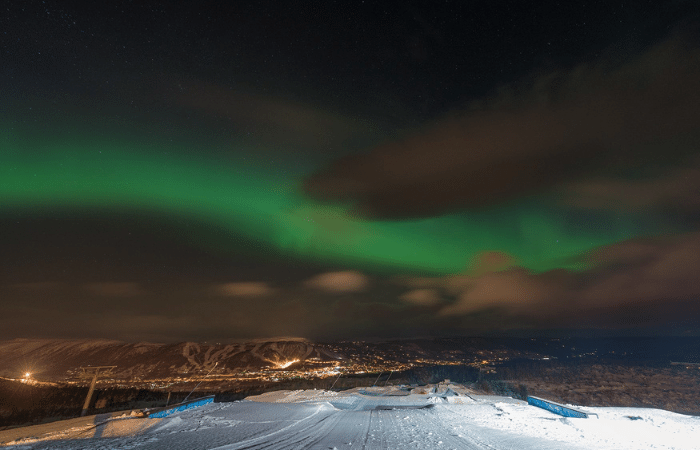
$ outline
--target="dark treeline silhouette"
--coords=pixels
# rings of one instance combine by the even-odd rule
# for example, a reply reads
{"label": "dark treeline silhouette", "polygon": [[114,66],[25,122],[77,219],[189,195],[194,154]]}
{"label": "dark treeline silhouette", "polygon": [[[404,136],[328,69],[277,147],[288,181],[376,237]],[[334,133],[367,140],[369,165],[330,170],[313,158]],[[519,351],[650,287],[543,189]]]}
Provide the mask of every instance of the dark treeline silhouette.
{"label": "dark treeline silhouette", "polygon": [[37,423],[48,418],[59,419],[79,416],[88,389],[70,386],[58,387],[40,387],[12,381],[0,380],[0,428],[12,425]]}
{"label": "dark treeline silhouette", "polygon": [[[0,380],[0,429],[13,426],[35,424],[76,417],[80,415],[88,391],[88,387],[82,387],[66,385],[58,386],[38,386],[12,381]],[[87,413],[93,414],[161,406],[166,403],[168,392],[139,389],[107,388],[96,390]],[[173,393],[169,402],[173,403],[184,399],[187,393]]]}

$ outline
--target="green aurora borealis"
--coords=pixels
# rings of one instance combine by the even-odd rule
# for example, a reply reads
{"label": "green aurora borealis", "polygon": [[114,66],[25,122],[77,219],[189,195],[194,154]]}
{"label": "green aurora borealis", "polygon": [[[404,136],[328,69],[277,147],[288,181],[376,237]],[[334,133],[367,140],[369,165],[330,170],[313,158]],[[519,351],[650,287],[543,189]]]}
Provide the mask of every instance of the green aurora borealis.
{"label": "green aurora borealis", "polygon": [[695,2],[537,3],[507,2],[495,9],[490,2],[371,2],[314,4],[115,2],[80,5],[50,0],[9,2],[2,15],[0,93],[0,337],[96,338],[165,342],[298,336],[316,339],[469,335],[509,332],[532,334],[561,330],[633,333],[700,333],[700,26],[700,11]]}
{"label": "green aurora borealis", "polygon": [[[580,255],[594,248],[654,231],[650,225],[617,213],[581,213],[557,204],[550,196],[533,197],[488,209],[455,213],[433,218],[397,221],[370,221],[349,217],[342,205],[323,204],[306,198],[300,191],[299,185],[309,167],[293,170],[253,156],[224,159],[205,150],[194,153],[191,148],[173,143],[142,142],[136,137],[97,138],[88,134],[83,139],[43,136],[25,139],[21,133],[5,131],[2,141],[0,191],[3,207],[19,207],[49,214],[78,208],[107,210],[117,214],[134,210],[146,210],[173,218],[189,218],[213,225],[231,234],[192,235],[191,231],[183,230],[182,237],[209,251],[235,252],[235,235],[266,243],[281,252],[306,260],[373,271],[438,273],[443,274],[464,272],[480,252],[499,251],[513,256],[519,265],[538,272],[559,268],[577,269],[581,267]],[[238,154],[256,155],[251,151],[243,152]]]}

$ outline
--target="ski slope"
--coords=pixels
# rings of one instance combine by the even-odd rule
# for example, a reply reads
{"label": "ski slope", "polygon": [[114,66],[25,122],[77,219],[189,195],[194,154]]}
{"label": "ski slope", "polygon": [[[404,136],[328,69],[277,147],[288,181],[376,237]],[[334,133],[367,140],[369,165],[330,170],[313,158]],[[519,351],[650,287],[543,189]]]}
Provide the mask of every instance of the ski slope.
{"label": "ski slope", "polygon": [[442,386],[442,391],[435,393],[435,387],[410,391],[393,388],[355,389],[339,393],[326,391],[277,391],[231,403],[211,403],[199,408],[177,413],[162,419],[135,418],[126,415],[103,421],[96,416],[86,423],[59,429],[53,424],[52,431],[41,434],[41,426],[8,441],[0,431],[0,442],[14,449],[296,449],[630,449],[697,449],[700,435],[700,417],[681,415],[661,410],[641,408],[579,408],[599,416],[587,419],[565,418],[508,397],[476,395],[458,385]]}

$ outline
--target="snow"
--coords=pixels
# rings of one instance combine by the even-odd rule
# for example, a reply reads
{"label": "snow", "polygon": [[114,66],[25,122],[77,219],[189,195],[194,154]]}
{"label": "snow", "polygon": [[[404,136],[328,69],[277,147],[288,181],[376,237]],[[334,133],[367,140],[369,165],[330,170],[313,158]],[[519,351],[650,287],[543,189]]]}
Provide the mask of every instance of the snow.
{"label": "snow", "polygon": [[0,431],[0,442],[14,449],[107,449],[111,448],[166,449],[245,449],[255,448],[278,449],[383,449],[387,448],[424,449],[671,449],[697,449],[700,432],[700,417],[682,415],[657,409],[639,408],[607,408],[577,407],[585,412],[597,414],[597,418],[565,418],[508,397],[475,395],[460,385],[450,385],[449,390],[430,387],[409,391],[390,387],[357,389],[341,392],[317,390],[275,391],[232,403],[210,403],[202,407],[177,413],[162,419],[139,418],[126,414],[101,422],[96,415],[91,425],[58,427],[52,423],[52,432],[41,434],[37,426],[29,435],[9,441]]}

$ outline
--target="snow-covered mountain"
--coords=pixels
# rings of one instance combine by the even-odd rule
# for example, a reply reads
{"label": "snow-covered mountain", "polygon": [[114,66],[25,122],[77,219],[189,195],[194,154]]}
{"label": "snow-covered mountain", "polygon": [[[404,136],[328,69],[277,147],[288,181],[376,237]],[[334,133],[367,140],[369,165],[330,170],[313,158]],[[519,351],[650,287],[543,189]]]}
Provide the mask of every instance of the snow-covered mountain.
{"label": "snow-covered mountain", "polygon": [[306,340],[298,338],[281,338],[277,340],[264,340],[235,344],[207,344],[187,342],[174,344],[130,343],[108,340],[80,340],[16,339],[8,341],[0,341],[0,376],[15,378],[26,372],[31,372],[40,378],[57,380],[70,378],[76,375],[79,367],[112,365],[117,366],[113,376],[120,379],[143,378],[161,378],[182,375],[186,376],[210,370],[217,364],[217,373],[225,374],[268,367],[278,367],[289,361],[297,360],[302,361],[312,358],[322,361],[337,360],[339,356]]}

